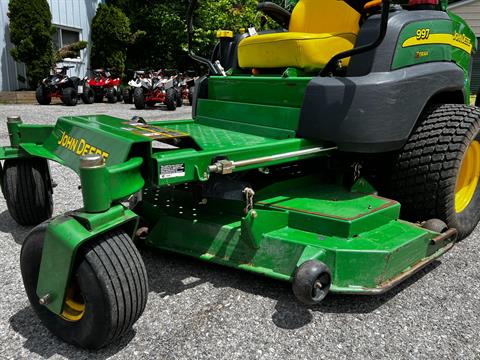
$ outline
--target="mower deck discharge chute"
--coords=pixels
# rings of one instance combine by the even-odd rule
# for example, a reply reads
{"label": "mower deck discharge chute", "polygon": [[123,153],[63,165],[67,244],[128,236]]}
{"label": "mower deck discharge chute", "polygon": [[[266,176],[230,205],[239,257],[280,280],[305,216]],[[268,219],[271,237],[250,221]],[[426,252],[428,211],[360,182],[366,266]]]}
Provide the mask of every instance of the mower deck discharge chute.
{"label": "mower deck discharge chute", "polygon": [[[233,35],[227,31],[219,32],[221,37],[212,61],[191,53],[191,57],[207,65],[210,73],[197,81],[193,102],[193,120],[147,122],[137,117],[127,120],[100,115],[60,118],[54,126],[33,126],[13,117],[7,122],[12,146],[0,149],[4,163],[2,187],[11,214],[20,224],[41,224],[28,235],[22,248],[21,268],[27,294],[37,314],[52,332],[66,341],[87,348],[101,348],[128,331],[144,310],[148,291],[145,267],[131,239],[162,249],[292,282],[294,295],[305,304],[319,304],[328,293],[378,294],[386,291],[451,249],[457,237],[468,236],[480,219],[478,182],[480,111],[467,105],[471,54],[476,48],[475,37],[463,20],[447,12],[443,3],[428,11],[390,6],[390,1],[367,3],[321,0],[329,14],[321,14],[317,0],[300,0],[292,14],[265,2],[258,8],[291,30],[277,33],[249,30],[248,34]],[[52,185],[46,160],[53,160],[74,170],[80,178],[84,207],[50,220]],[[307,27],[317,16],[328,16],[331,27],[324,22],[321,29]],[[290,56],[294,45],[315,50],[301,58]],[[329,33],[337,51],[321,48]],[[280,54],[271,66],[265,52]],[[189,8],[190,35],[195,4],[194,0]]]}

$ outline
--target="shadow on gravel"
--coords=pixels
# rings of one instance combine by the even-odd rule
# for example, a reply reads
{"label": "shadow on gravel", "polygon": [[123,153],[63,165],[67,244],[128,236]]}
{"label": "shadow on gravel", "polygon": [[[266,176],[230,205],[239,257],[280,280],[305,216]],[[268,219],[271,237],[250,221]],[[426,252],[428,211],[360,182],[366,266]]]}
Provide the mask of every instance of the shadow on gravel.
{"label": "shadow on gravel", "polygon": [[22,245],[25,237],[32,228],[33,227],[24,227],[17,224],[9,214],[8,209],[0,213],[0,232],[6,233],[10,233],[17,244]]}
{"label": "shadow on gravel", "polygon": [[[158,111],[158,110],[166,112],[175,112],[175,110],[169,110],[163,105],[157,105],[153,106],[147,106],[143,109],[140,110],[145,111],[154,111],[152,110]],[[137,107],[133,107],[129,109],[133,111],[137,111],[139,110],[135,108]]]}
{"label": "shadow on gravel", "polygon": [[26,339],[22,346],[29,351],[45,358],[50,358],[56,355],[60,355],[69,359],[106,359],[114,355],[126,347],[135,336],[135,331],[132,330],[116,342],[106,348],[99,351],[93,352],[84,351],[63,342],[50,333],[40,322],[31,307],[26,307],[15,314],[8,320],[14,330]]}
{"label": "shadow on gravel", "polygon": [[245,292],[261,296],[276,301],[275,311],[272,315],[272,320],[275,325],[284,329],[297,329],[309,324],[313,319],[314,313],[359,314],[371,313],[386,303],[439,266],[441,262],[436,260],[416,274],[383,295],[373,296],[347,295],[339,295],[331,294],[319,305],[311,307],[305,306],[297,301],[293,294],[289,283],[274,280],[214,264],[204,262],[180,255],[148,249],[142,250],[142,254],[148,274],[150,291],[156,292],[163,297],[178,294],[186,290],[208,283],[220,288],[232,288]]}

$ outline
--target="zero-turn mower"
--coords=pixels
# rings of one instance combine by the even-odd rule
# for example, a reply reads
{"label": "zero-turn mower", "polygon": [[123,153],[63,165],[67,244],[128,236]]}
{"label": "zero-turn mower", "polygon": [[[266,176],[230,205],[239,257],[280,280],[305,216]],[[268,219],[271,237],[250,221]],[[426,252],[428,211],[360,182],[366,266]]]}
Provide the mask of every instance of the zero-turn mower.
{"label": "zero-turn mower", "polygon": [[[220,33],[218,57],[210,60],[191,53],[192,58],[208,66],[209,74],[197,81],[192,120],[146,122],[137,117],[129,120],[100,115],[60,117],[55,125],[26,125],[17,116],[7,119],[11,145],[0,149],[0,157],[4,159],[2,187],[11,216],[21,225],[38,225],[27,235],[21,250],[21,270],[28,298],[44,325],[63,340],[85,348],[101,348],[127,332],[144,311],[148,290],[146,270],[132,239],[141,239],[149,246],[291,282],[295,296],[306,305],[319,304],[327,294],[383,294],[452,248],[457,238],[465,238],[479,222],[480,110],[468,105],[471,62],[477,43],[472,31],[462,19],[446,10],[447,1],[428,7],[379,1],[300,0],[291,14],[272,3],[261,3],[259,8],[289,30],[258,32],[252,28],[244,34]],[[52,219],[52,185],[47,160],[67,166],[79,175],[84,207]],[[196,0],[192,1],[189,11],[189,33],[191,38]]]}

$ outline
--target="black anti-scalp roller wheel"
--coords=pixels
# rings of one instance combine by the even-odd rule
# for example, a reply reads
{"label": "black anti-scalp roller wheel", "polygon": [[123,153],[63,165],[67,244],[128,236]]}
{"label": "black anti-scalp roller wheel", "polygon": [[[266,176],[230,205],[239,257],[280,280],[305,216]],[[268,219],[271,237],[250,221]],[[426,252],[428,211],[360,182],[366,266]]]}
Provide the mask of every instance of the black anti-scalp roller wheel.
{"label": "black anti-scalp roller wheel", "polygon": [[295,274],[292,286],[294,294],[298,300],[307,305],[314,305],[320,303],[328,294],[331,286],[332,276],[330,270],[327,265],[320,261],[316,260],[311,260],[302,264],[297,270]]}

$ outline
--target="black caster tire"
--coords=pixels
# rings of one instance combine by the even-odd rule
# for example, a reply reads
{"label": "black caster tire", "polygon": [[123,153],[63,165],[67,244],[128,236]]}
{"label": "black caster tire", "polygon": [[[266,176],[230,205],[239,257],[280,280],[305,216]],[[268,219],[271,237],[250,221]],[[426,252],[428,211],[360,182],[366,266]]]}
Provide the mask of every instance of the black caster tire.
{"label": "black caster tire", "polygon": [[328,294],[331,286],[332,276],[330,270],[327,265],[320,261],[316,260],[309,260],[304,263],[296,270],[292,285],[293,293],[299,301],[307,305],[312,305],[319,304]]}
{"label": "black caster tire", "polygon": [[9,212],[13,219],[19,224],[25,226],[37,225],[50,218],[51,218],[53,210],[53,190],[51,178],[47,160],[38,158],[32,159],[9,159],[5,161],[3,171],[2,188]]}
{"label": "black caster tire", "polygon": [[404,147],[394,162],[394,167],[388,196],[400,202],[402,206],[402,217],[413,222],[434,218],[442,220],[451,228],[455,228],[458,232],[458,239],[462,240],[474,230],[480,220],[480,184],[478,180],[480,173],[480,109],[475,107],[457,104],[444,104],[431,106],[425,111]]}
{"label": "black caster tire", "polygon": [[81,97],[84,104],[92,104],[95,102],[95,98],[94,91],[89,87],[85,87]]}
{"label": "black caster tire", "polygon": [[50,104],[52,99],[50,95],[50,93],[46,87],[42,85],[40,85],[36,90],[36,98],[37,102],[41,105],[48,105]]}
{"label": "black caster tire", "polygon": [[78,95],[77,91],[73,88],[72,87],[68,87],[68,88],[63,89],[62,96],[62,101],[65,105],[70,106],[76,106],[78,101]]}
{"label": "black caster tire", "polygon": [[133,94],[133,98],[134,104],[136,109],[141,110],[141,109],[145,109],[146,104],[145,103],[145,99],[144,92],[143,88],[135,88]]}
{"label": "black caster tire", "polygon": [[85,349],[96,350],[106,346],[128,332],[144,311],[148,294],[148,286],[146,270],[140,254],[129,237],[121,230],[115,230],[90,241],[80,248],[76,256],[76,263],[69,286],[62,314],[57,315],[40,304],[36,291],[45,235],[49,222],[45,222],[32,230],[27,236],[22,246],[20,258],[21,271],[25,289],[32,307],[46,328],[55,335],[68,343]]}
{"label": "black caster tire", "polygon": [[113,88],[108,88],[106,94],[107,102],[112,104],[117,102],[117,93],[116,89],[112,87]]}
{"label": "black caster tire", "polygon": [[175,111],[177,107],[176,102],[176,91],[174,88],[170,88],[166,90],[165,101],[164,103],[169,111]]}

